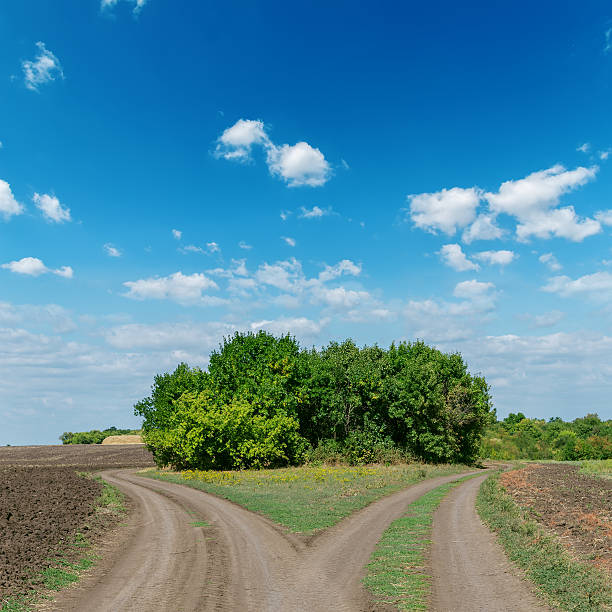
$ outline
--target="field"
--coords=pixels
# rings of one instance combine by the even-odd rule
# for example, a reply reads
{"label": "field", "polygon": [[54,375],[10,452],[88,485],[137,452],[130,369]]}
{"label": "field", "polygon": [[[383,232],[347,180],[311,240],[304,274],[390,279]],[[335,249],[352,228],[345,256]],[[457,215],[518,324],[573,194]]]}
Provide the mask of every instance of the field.
{"label": "field", "polygon": [[74,549],[83,545],[93,532],[104,527],[104,520],[97,516],[95,508],[105,504],[104,495],[107,491],[101,482],[77,473],[122,466],[139,467],[151,465],[151,458],[143,447],[57,446],[39,446],[35,447],[0,447],[0,582],[0,603],[14,595],[26,593],[33,587],[44,586],[49,583],[49,569],[73,557]]}
{"label": "field", "polygon": [[[530,515],[537,521],[558,535],[572,554],[600,568],[612,573],[612,482],[581,473],[579,465],[551,464],[540,465],[532,464],[524,468],[504,474],[500,477],[500,483],[520,507],[528,510]],[[588,462],[590,470],[594,469],[594,462]]]}
{"label": "field", "polygon": [[260,513],[294,532],[309,534],[330,527],[346,516],[377,499],[425,479],[467,471],[468,467],[456,465],[403,464],[399,465],[302,467],[266,470],[252,470],[239,472],[217,471],[192,471],[174,472],[153,470],[144,473],[149,477],[182,484],[213,493],[239,504],[252,511]]}

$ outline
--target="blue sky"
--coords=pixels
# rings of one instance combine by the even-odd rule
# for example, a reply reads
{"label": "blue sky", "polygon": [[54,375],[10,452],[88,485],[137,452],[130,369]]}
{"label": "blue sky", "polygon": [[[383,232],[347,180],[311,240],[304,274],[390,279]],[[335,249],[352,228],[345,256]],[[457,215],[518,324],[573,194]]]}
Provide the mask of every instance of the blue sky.
{"label": "blue sky", "polygon": [[461,351],[473,372],[482,372],[490,383],[499,417],[519,410],[530,416],[575,418],[589,412],[612,417],[612,137],[612,11],[607,2],[471,3],[316,2],[290,7],[283,2],[171,2],[167,0],[44,0],[4,4],[0,11],[0,358],[0,444],[53,443],[63,431],[138,425],[131,405],[147,394],[154,375],[183,361],[202,367],[223,336],[242,329],[293,333],[306,347],[351,337],[360,344],[422,339],[446,351]]}

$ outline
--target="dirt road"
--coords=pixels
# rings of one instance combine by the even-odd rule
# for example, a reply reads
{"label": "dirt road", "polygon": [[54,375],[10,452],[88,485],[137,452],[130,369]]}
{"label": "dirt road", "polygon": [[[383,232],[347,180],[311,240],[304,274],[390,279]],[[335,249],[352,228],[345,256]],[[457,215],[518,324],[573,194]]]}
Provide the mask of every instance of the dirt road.
{"label": "dirt road", "polygon": [[492,533],[482,523],[475,508],[475,502],[479,486],[487,475],[472,479],[452,490],[442,502],[435,514],[432,534],[433,608],[436,612],[537,612],[547,610],[531,593],[527,585],[512,568]]}
{"label": "dirt road", "polygon": [[[407,505],[431,489],[462,476],[456,475],[430,479],[377,501],[306,543],[300,537],[285,534],[273,523],[230,502],[184,486],[142,478],[129,471],[109,471],[102,474],[105,479],[121,488],[138,506],[124,530],[124,541],[118,543],[111,560],[101,564],[79,587],[61,592],[51,609],[76,612],[161,611],[184,612],[199,610],[205,611],[308,612],[356,612],[386,609],[374,603],[360,583],[365,565],[382,533],[391,522],[403,514]],[[206,521],[211,527],[198,527],[196,521]]]}

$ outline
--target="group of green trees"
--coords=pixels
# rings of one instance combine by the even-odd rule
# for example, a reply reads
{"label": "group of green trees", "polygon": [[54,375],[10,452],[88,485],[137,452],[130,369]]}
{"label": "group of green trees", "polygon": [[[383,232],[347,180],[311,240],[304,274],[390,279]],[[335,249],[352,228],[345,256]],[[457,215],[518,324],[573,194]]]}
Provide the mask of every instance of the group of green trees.
{"label": "group of green trees", "polygon": [[64,432],[59,438],[63,444],[101,444],[106,437],[118,435],[133,434],[139,434],[141,430],[119,429],[113,426],[103,430],[93,430],[85,432]]}
{"label": "group of green trees", "polygon": [[545,459],[568,460],[601,459],[612,459],[612,420],[602,421],[596,413],[566,423],[560,417],[552,418],[548,421],[528,418],[520,412],[516,414],[511,413],[507,418],[494,424],[487,430],[482,442],[481,456],[493,459]]}
{"label": "group of green trees", "polygon": [[180,363],[174,372],[156,375],[151,395],[135,405],[135,414],[143,417],[143,437],[159,465],[170,465],[176,468],[223,469],[293,465],[301,463],[309,456],[337,454],[352,463],[366,463],[387,454],[397,453],[432,462],[473,462],[478,458],[483,430],[495,420],[487,384],[483,377],[470,375],[460,354],[445,354],[420,342],[395,344],[386,350],[377,346],[359,348],[350,340],[340,343],[333,342],[321,350],[305,350],[289,335],[277,337],[262,331],[257,333],[237,334],[224,340],[218,350],[212,353],[207,371]]}

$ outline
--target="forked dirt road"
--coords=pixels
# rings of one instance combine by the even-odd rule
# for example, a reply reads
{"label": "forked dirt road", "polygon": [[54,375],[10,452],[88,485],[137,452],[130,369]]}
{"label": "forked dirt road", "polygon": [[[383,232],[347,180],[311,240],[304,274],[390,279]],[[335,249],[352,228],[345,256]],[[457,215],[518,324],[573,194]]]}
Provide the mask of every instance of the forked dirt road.
{"label": "forked dirt road", "polygon": [[[404,513],[407,505],[435,487],[463,476],[455,475],[427,480],[373,503],[308,541],[284,532],[270,521],[230,502],[188,487],[139,477],[133,471],[117,470],[104,472],[103,477],[126,492],[138,506],[125,530],[125,541],[118,543],[110,561],[102,564],[76,588],[61,592],[50,609],[77,612],[161,611],[184,612],[197,611],[310,612],[368,612],[391,609],[374,602],[361,584],[365,566],[377,542],[388,525]],[[197,526],[197,521],[206,521],[210,527]],[[456,607],[439,609],[486,609]]]}

